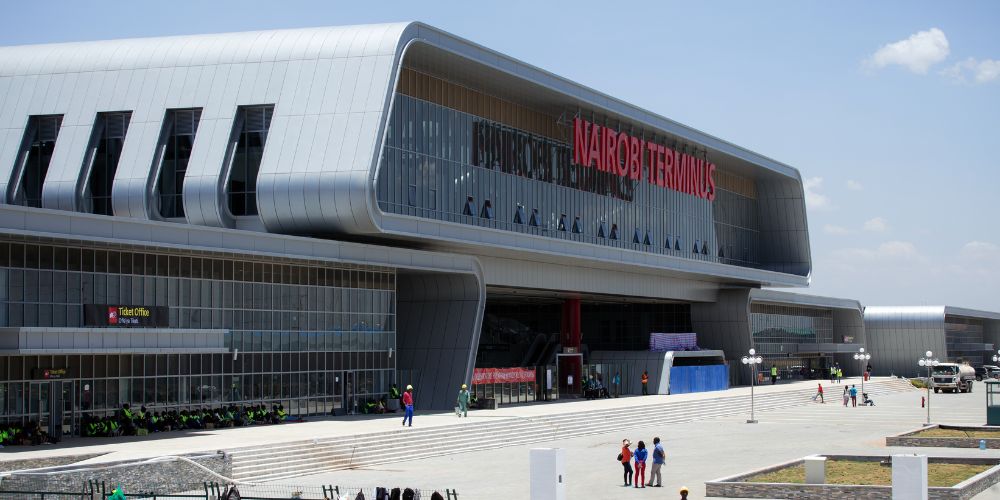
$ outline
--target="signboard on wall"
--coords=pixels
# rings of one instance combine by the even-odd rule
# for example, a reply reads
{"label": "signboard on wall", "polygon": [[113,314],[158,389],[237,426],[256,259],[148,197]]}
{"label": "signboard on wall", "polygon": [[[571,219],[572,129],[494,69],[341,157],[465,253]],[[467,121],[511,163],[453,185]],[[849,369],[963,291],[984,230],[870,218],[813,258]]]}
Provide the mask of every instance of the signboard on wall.
{"label": "signboard on wall", "polygon": [[143,306],[112,304],[84,304],[84,326],[107,327],[169,327],[169,308],[164,306]]}
{"label": "signboard on wall", "polygon": [[532,368],[475,368],[472,383],[473,385],[480,384],[507,383],[531,383],[535,381],[535,370]]}

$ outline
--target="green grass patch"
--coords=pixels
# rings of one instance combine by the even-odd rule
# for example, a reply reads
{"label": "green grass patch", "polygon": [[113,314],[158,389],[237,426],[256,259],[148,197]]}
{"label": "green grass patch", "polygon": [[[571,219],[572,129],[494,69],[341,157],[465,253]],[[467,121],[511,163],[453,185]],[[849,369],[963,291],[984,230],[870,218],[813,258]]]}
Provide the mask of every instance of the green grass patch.
{"label": "green grass patch", "polygon": [[919,379],[909,379],[910,382],[914,387],[918,388],[925,389],[927,388],[927,384],[923,380]]}
{"label": "green grass patch", "polygon": [[906,437],[931,438],[970,438],[979,439],[990,438],[995,439],[1000,438],[1000,431],[988,430],[968,430],[950,429],[932,428]]}
{"label": "green grass patch", "polygon": [[[828,459],[826,463],[826,484],[853,485],[891,485],[891,467],[883,466],[878,462],[868,461],[836,460]],[[932,463],[928,465],[928,485],[934,487],[951,487],[989,469],[991,465]],[[746,482],[763,483],[805,483],[805,470],[803,464],[793,466],[748,478]]]}

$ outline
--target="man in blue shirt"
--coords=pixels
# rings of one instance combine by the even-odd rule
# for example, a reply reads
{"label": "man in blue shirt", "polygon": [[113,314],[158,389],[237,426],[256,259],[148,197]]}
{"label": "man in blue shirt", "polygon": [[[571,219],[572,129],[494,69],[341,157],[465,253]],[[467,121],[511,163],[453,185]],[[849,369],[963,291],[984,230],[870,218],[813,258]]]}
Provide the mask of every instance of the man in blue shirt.
{"label": "man in blue shirt", "polygon": [[[653,464],[651,470],[648,486],[662,487],[661,468],[665,463],[665,453],[660,441],[660,437],[654,437],[653,444],[654,442],[653,457]],[[654,477],[656,483],[654,486]]]}

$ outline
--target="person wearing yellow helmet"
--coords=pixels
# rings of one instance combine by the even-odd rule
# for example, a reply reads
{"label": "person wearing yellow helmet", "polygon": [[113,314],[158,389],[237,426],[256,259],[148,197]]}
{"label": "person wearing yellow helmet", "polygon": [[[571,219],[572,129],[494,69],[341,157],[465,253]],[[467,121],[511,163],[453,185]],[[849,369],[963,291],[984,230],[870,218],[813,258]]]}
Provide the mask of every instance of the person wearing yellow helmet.
{"label": "person wearing yellow helmet", "polygon": [[456,412],[457,415],[467,417],[470,395],[466,384],[462,384],[457,399],[458,408]]}
{"label": "person wearing yellow helmet", "polygon": [[689,492],[688,488],[683,486],[682,486],[679,491],[681,500],[687,500]]}

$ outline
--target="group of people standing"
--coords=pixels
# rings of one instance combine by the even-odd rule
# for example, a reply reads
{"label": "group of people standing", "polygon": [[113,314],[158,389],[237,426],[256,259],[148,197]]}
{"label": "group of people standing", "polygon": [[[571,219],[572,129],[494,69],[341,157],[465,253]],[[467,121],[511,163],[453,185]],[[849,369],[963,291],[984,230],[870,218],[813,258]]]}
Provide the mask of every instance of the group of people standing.
{"label": "group of people standing", "polygon": [[661,467],[665,464],[665,453],[659,437],[653,437],[652,466],[648,483],[645,482],[646,465],[650,452],[643,441],[638,441],[635,450],[631,450],[631,442],[627,439],[622,440],[622,447],[617,459],[622,464],[624,472],[624,487],[644,488],[647,486],[662,487]]}

